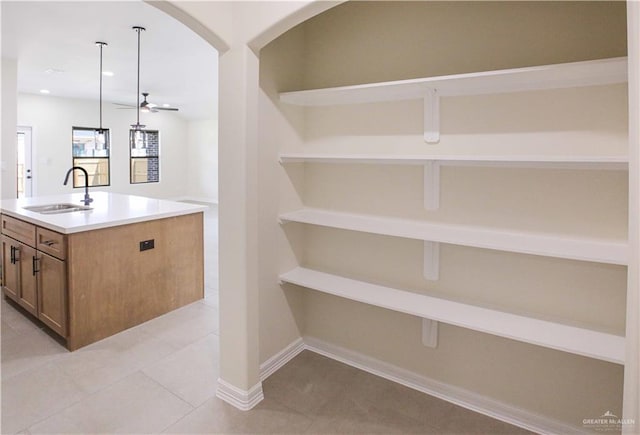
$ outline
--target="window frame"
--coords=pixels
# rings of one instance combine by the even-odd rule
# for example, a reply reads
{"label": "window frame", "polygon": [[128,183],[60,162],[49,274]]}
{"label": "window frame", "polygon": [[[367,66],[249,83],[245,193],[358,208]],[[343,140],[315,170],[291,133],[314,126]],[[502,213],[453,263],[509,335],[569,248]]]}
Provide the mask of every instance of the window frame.
{"label": "window frame", "polygon": [[[129,129],[129,184],[139,184],[160,183],[160,134],[159,130],[145,129]],[[134,134],[139,131],[145,135],[143,141],[146,142],[146,135],[149,133],[155,133],[157,136],[157,153],[153,155],[137,156],[133,156],[134,143],[135,141]],[[133,162],[136,160],[145,160],[148,162],[152,159],[156,159],[158,164],[157,180],[153,180],[149,181],[147,176],[147,181],[134,181],[133,176]],[[145,147],[143,148],[150,149]]]}
{"label": "window frame", "polygon": [[[72,126],[72,166],[83,166],[76,164],[76,160],[85,160],[106,159],[107,165],[106,164],[107,170],[106,174],[107,182],[106,184],[89,184],[89,187],[109,187],[111,179],[111,136],[109,128],[103,128],[76,126]],[[107,152],[107,156],[75,156],[74,146],[75,132],[77,130],[96,132],[100,130],[104,131],[106,136],[105,149]],[[81,188],[85,187],[83,183],[76,184],[76,178],[74,173],[73,180],[73,188]]]}

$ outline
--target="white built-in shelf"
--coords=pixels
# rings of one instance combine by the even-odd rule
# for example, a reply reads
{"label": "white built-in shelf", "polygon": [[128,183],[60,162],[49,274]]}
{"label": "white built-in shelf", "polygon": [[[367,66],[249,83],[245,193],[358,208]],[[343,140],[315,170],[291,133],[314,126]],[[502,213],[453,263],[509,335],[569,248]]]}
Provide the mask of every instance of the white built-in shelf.
{"label": "white built-in shelf", "polygon": [[502,166],[544,168],[606,169],[623,170],[628,170],[628,157],[624,155],[477,155],[407,155],[365,154],[345,154],[281,153],[280,162],[284,164],[305,162],[312,163],[379,164],[402,165],[424,165],[430,163],[436,163],[446,166]]}
{"label": "white built-in shelf", "polygon": [[281,281],[349,299],[400,312],[528,343],[620,364],[624,364],[625,348],[625,337],[505,312],[373,284],[299,267],[279,276]]}
{"label": "white built-in shelf", "polygon": [[440,97],[491,94],[613,84],[628,82],[627,57],[614,58],[558,64],[461,74],[328,88],[287,92],[280,93],[280,100],[285,103],[304,106],[322,106],[422,99],[424,100],[424,140],[428,143],[438,143],[440,139]]}
{"label": "white built-in shelf", "polygon": [[408,219],[341,212],[310,208],[305,208],[299,210],[281,214],[279,217],[282,222],[295,222],[369,233],[466,246],[576,260],[622,265],[627,265],[629,253],[627,239],[614,239],[591,237],[583,237],[525,231],[490,228],[478,226],[442,223]]}
{"label": "white built-in shelf", "polygon": [[611,84],[627,82],[627,57],[614,58],[530,67],[470,73],[386,82],[280,93],[280,100],[286,103],[307,106],[317,106],[377,102],[416,99],[423,99],[427,92],[435,90],[438,96],[451,96],[474,95],[528,91]]}

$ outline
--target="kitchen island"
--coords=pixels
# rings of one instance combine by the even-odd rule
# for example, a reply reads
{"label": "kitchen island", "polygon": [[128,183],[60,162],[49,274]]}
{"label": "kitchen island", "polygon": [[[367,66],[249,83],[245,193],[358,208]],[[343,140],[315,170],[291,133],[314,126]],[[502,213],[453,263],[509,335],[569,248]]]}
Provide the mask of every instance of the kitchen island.
{"label": "kitchen island", "polygon": [[[204,294],[203,251],[203,212],[206,206],[104,192],[91,192],[93,200],[84,211],[81,193],[0,201],[2,224],[2,284],[4,294],[42,322],[64,340],[68,349],[74,350],[139,324],[202,298]],[[65,207],[72,207],[71,211],[63,211]]]}

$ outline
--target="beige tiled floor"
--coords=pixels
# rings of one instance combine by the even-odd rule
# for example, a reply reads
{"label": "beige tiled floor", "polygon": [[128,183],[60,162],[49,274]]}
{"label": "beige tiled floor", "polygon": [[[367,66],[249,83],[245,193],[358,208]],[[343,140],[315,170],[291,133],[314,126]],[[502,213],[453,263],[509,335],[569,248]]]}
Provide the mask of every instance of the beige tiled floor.
{"label": "beige tiled floor", "polygon": [[525,433],[519,429],[463,409],[310,352],[303,352],[263,383],[265,400],[250,412],[242,412],[214,397],[218,375],[217,234],[217,212],[213,209],[206,213],[205,231],[206,293],[205,299],[76,351],[70,354],[41,328],[5,301],[1,302],[2,433],[242,433]]}

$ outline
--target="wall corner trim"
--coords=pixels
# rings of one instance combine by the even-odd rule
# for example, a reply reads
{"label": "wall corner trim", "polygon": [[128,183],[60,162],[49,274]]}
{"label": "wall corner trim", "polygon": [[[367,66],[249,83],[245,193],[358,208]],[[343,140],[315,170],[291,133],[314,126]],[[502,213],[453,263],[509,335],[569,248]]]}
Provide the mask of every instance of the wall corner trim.
{"label": "wall corner trim", "polygon": [[[575,426],[513,406],[467,390],[426,377],[371,357],[312,337],[306,336],[295,340],[278,353],[260,365],[260,377],[263,381],[305,349],[408,387],[501,421],[541,434],[575,434],[584,433],[583,428]],[[218,398],[220,393],[219,387]]]}
{"label": "wall corner trim", "polygon": [[261,382],[259,382],[248,390],[243,390],[236,387],[220,378],[219,377],[216,396],[222,400],[241,410],[246,411],[250,410],[263,400],[264,397]]}

